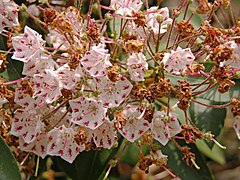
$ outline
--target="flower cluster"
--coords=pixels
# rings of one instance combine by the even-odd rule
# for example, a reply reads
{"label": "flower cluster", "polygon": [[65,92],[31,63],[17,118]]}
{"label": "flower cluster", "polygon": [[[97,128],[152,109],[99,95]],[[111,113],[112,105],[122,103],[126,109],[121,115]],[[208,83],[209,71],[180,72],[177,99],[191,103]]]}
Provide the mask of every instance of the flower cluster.
{"label": "flower cluster", "polygon": [[[91,19],[92,10],[90,5],[88,15],[82,15],[76,7],[66,5],[61,11],[53,6],[46,8],[44,2],[38,7],[41,13],[35,16],[29,11],[21,10],[42,25],[47,33],[43,36],[36,25],[26,25],[22,30],[14,30],[9,27],[18,26],[18,12],[21,8],[11,0],[0,0],[0,32],[10,40],[11,47],[8,51],[0,51],[6,55],[11,54],[12,59],[23,63],[22,78],[8,82],[0,80],[0,98],[5,101],[1,105],[8,104],[14,112],[12,120],[10,133],[19,138],[19,146],[21,150],[34,153],[43,158],[48,155],[59,156],[70,163],[83,151],[105,148],[110,149],[115,147],[119,138],[124,138],[132,143],[146,143],[151,149],[156,143],[158,147],[156,151],[159,156],[164,157],[164,163],[159,163],[160,159],[156,158],[152,161],[165,166],[167,158],[160,152],[160,146],[164,146],[171,140],[183,153],[187,165],[194,165],[195,156],[185,147],[181,147],[175,139],[182,139],[189,143],[194,143],[196,139],[202,139],[209,136],[197,129],[187,112],[192,103],[196,103],[213,108],[224,108],[233,104],[232,112],[237,119],[233,126],[240,140],[240,106],[239,99],[223,105],[215,106],[198,102],[195,98],[218,86],[219,92],[226,93],[234,84],[240,69],[240,46],[239,42],[240,30],[239,24],[233,25],[228,32],[220,28],[212,27],[209,22],[204,22],[197,31],[190,22],[191,17],[187,20],[176,23],[178,14],[183,7],[187,6],[182,2],[170,18],[168,7],[161,8],[144,6],[143,2],[139,0],[111,0],[109,7],[97,6],[110,10],[104,17],[99,10],[99,19]],[[180,123],[177,109],[184,111],[185,119]],[[201,82],[193,83],[187,80],[189,76],[200,78]],[[211,62],[211,70],[205,70],[204,65],[205,61]],[[119,27],[115,27],[115,21],[120,19],[121,23]],[[9,93],[9,85],[12,85],[11,97]],[[172,39],[173,31],[176,33],[176,37]],[[188,132],[198,132],[199,136]],[[204,13],[212,17],[209,11]],[[194,32],[191,37],[189,31]],[[142,157],[141,162],[147,160]],[[119,28],[119,33],[114,29]],[[162,42],[165,37],[166,43]],[[0,60],[1,65],[4,60]],[[200,44],[199,48],[195,48]]]}

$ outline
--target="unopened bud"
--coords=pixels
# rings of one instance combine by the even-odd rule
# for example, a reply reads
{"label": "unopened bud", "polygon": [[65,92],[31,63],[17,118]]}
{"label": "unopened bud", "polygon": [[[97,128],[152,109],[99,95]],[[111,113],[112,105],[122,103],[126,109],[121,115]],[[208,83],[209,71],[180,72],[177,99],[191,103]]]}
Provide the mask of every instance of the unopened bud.
{"label": "unopened bud", "polygon": [[27,6],[24,4],[23,3],[20,7],[20,11],[23,12],[25,12],[27,10]]}
{"label": "unopened bud", "polygon": [[160,14],[159,13],[156,17],[158,23],[161,24],[164,20],[164,16]]}
{"label": "unopened bud", "polygon": [[111,14],[110,13],[106,13],[105,15],[105,19],[108,21],[112,20],[113,18]]}

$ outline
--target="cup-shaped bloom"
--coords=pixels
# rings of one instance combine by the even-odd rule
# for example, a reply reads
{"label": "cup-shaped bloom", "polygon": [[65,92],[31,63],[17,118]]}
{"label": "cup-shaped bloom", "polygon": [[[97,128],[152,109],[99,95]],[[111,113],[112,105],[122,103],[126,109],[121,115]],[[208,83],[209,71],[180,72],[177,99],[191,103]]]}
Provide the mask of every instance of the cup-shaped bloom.
{"label": "cup-shaped bloom", "polygon": [[105,120],[106,110],[107,109],[103,107],[102,101],[98,101],[92,98],[87,98],[82,96],[76,99],[70,100],[69,103],[73,112],[72,113],[72,117],[71,121],[76,124],[79,125],[92,129],[95,129],[99,127]]}
{"label": "cup-shaped bloom", "polygon": [[164,67],[167,72],[177,75],[181,75],[180,74],[185,72],[190,66],[192,62],[193,62],[195,58],[190,49],[191,48],[183,49],[179,47],[178,46],[177,50],[171,50],[171,52],[169,53],[164,53],[164,57],[162,61],[164,63]]}

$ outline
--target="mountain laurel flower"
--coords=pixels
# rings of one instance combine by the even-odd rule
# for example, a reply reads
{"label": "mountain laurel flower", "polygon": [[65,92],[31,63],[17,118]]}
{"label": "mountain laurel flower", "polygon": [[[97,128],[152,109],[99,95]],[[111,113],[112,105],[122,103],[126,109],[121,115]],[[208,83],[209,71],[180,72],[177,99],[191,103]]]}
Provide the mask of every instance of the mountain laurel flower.
{"label": "mountain laurel flower", "polygon": [[59,79],[63,86],[63,88],[70,90],[75,88],[78,84],[78,83],[83,75],[80,67],[75,69],[76,70],[71,69],[68,64],[64,64],[64,65],[58,68],[57,71]]}
{"label": "mountain laurel flower", "polygon": [[77,133],[72,127],[68,128],[63,125],[61,126],[53,129],[48,133],[48,137],[47,154],[57,156],[59,156],[66,161],[70,163],[72,163],[79,153],[85,150],[85,145],[83,144],[78,144],[75,140],[75,138],[74,138]]}
{"label": "mountain laurel flower", "polygon": [[45,42],[40,34],[29,27],[27,26],[25,26],[24,31],[24,33],[19,35],[12,38],[12,44],[15,51],[12,57],[12,59],[15,59],[20,61],[25,62],[29,61],[33,56],[34,55],[40,55],[44,50],[44,46]]}
{"label": "mountain laurel flower", "polygon": [[169,115],[164,111],[156,111],[153,116],[153,118],[152,122],[150,126],[151,131],[155,140],[159,141],[161,144],[165,146],[171,137],[175,136],[177,134],[181,131],[179,122],[178,122],[177,118],[177,114],[173,113],[169,113]]}
{"label": "mountain laurel flower", "polygon": [[103,107],[102,101],[98,101],[92,98],[80,97],[76,99],[74,99],[69,101],[70,106],[73,112],[72,113],[72,117],[71,122],[75,123],[75,124],[83,126],[94,130],[95,129],[99,127],[100,125],[104,123],[106,114],[106,108]]}
{"label": "mountain laurel flower", "polygon": [[232,49],[232,52],[231,59],[227,59],[220,63],[220,67],[227,66],[231,68],[235,68],[240,69],[240,45],[238,44],[234,41],[229,41],[222,45],[224,47],[226,47]]}
{"label": "mountain laurel flower", "polygon": [[143,4],[141,0],[111,0],[110,7],[111,8],[114,10],[115,10],[115,14],[123,16],[132,16],[133,14],[133,12],[139,11],[141,9],[142,5]]}
{"label": "mountain laurel flower", "polygon": [[35,74],[33,77],[34,89],[35,91],[33,97],[44,97],[45,102],[49,104],[50,103],[54,102],[56,100],[62,95],[61,93],[62,85],[60,81],[59,80],[57,72],[49,69],[46,69],[43,73],[39,74]]}
{"label": "mountain laurel flower", "polygon": [[19,8],[17,4],[12,0],[1,0],[0,3],[0,33],[2,32],[5,27],[10,27],[17,26],[19,25],[18,18],[18,14]]}
{"label": "mountain laurel flower", "polygon": [[28,112],[28,110],[24,109],[17,109],[15,112],[10,133],[15,136],[20,137],[27,143],[29,143],[35,140],[42,131],[44,130],[45,126],[43,122],[41,122],[41,115],[39,114]]}
{"label": "mountain laurel flower", "polygon": [[106,119],[103,124],[93,131],[93,138],[94,142],[97,147],[111,149],[117,139],[117,133],[114,127],[114,123],[108,119],[106,117]]}
{"label": "mountain laurel flower", "polygon": [[130,75],[131,80],[136,81],[143,81],[144,79],[145,73],[148,68],[148,62],[147,64],[146,59],[144,55],[145,54],[139,53],[133,53],[127,60],[127,69]]}
{"label": "mountain laurel flower", "polygon": [[19,146],[22,151],[31,152],[32,152],[37,155],[41,157],[41,158],[45,158],[47,155],[47,143],[48,139],[47,137],[47,133],[42,133],[38,135],[37,138],[33,139],[35,140],[29,143],[25,142],[23,138],[20,138],[19,141]]}
{"label": "mountain laurel flower", "polygon": [[144,132],[145,132],[149,129],[149,125],[148,121],[143,118],[144,112],[145,111],[142,111],[140,107],[136,106],[127,105],[125,109],[123,110],[123,114],[124,116],[127,120],[126,124],[122,127],[124,128],[119,128],[118,130],[122,136],[126,138],[128,141],[133,142],[142,136]]}
{"label": "mountain laurel flower", "polygon": [[35,74],[41,73],[46,69],[54,70],[55,63],[50,55],[44,53],[38,54],[36,53],[32,55],[27,62],[24,63],[22,74],[24,75],[33,76]]}
{"label": "mountain laurel flower", "polygon": [[99,92],[99,98],[102,100],[104,107],[116,107],[120,105],[126,98],[130,93],[132,89],[133,85],[123,76],[119,76],[119,80],[115,82],[110,81],[107,77],[96,78],[94,83],[96,87],[95,87]]}
{"label": "mountain laurel flower", "polygon": [[81,62],[86,71],[90,73],[91,76],[96,77],[105,76],[107,75],[107,71],[106,68],[112,66],[112,65],[109,60],[110,59],[110,55],[108,52],[108,50],[104,49],[104,44],[101,44],[101,43],[96,46],[92,46],[92,48],[91,50],[86,52],[84,56],[81,60]]}
{"label": "mountain laurel flower", "polygon": [[183,49],[180,47],[178,47],[177,50],[171,50],[171,52],[169,53],[164,53],[164,56],[162,61],[164,65],[165,70],[170,73],[177,75],[181,75],[180,74],[185,72],[190,66],[192,62],[193,62],[195,58],[190,49],[191,48]]}
{"label": "mountain laurel flower", "polygon": [[236,133],[239,140],[240,140],[240,116],[236,116],[235,119],[235,123],[234,121],[233,127]]}
{"label": "mountain laurel flower", "polygon": [[[161,34],[166,33],[168,29],[168,26],[171,25],[173,20],[170,18],[169,17],[169,11],[167,7],[159,9],[155,6],[156,7],[151,7],[151,8],[147,10],[146,20],[147,24],[147,27],[154,32],[155,36],[156,35],[160,33]],[[159,33],[159,29],[160,27],[160,31]]]}

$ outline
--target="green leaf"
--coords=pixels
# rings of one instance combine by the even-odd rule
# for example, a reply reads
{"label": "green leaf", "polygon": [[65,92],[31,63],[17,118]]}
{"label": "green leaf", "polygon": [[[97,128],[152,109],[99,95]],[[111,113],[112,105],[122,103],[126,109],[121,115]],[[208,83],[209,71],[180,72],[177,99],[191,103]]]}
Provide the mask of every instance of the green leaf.
{"label": "green leaf", "polygon": [[239,92],[240,86],[240,80],[235,80],[235,86],[231,87],[229,91],[225,93],[221,94],[223,93],[218,92],[217,87],[215,87],[209,91],[208,91],[205,93],[199,96],[201,98],[206,99],[211,101],[220,102],[229,102],[233,97],[237,98],[240,97],[240,90]]}
{"label": "green leaf", "polygon": [[[134,166],[138,163],[139,159],[139,153],[140,155],[139,146],[136,145],[136,143],[132,143],[128,145],[128,146],[122,155],[120,159],[120,162],[123,162],[128,164]],[[147,155],[149,151],[148,147],[144,145],[144,146],[140,147],[142,148],[142,153],[145,155]]]}
{"label": "green leaf", "polygon": [[58,162],[59,168],[67,173],[69,177],[70,177],[74,180],[78,180],[82,179],[87,180],[92,180],[101,179],[105,176],[106,170],[109,164],[109,161],[113,159],[116,155],[119,149],[121,149],[120,145],[123,140],[124,139],[120,139],[119,142],[119,147],[117,148],[112,149],[108,150],[109,149],[103,149],[99,151],[94,151],[92,150],[88,152],[85,151],[81,153],[80,154],[71,165],[67,162],[58,157],[54,157],[54,162]]}
{"label": "green leaf", "polygon": [[205,156],[222,165],[224,165],[226,161],[225,154],[224,156],[224,151],[215,144],[214,145],[212,149],[209,148],[205,141],[201,140],[197,140],[196,143],[196,145],[199,151],[202,152]]}
{"label": "green leaf", "polygon": [[3,180],[21,180],[21,177],[17,163],[13,155],[7,145],[4,141],[2,137],[0,135],[0,179]]}
{"label": "green leaf", "polygon": [[194,153],[196,158],[195,160],[197,165],[200,167],[200,170],[197,170],[194,166],[192,167],[188,167],[182,159],[183,156],[181,152],[176,148],[172,142],[170,142],[165,146],[161,148],[161,149],[163,153],[164,154],[168,155],[168,162],[167,166],[174,174],[178,176],[183,180],[187,180],[191,179],[196,180],[209,180],[213,179],[213,177],[207,165],[205,160],[198,150],[195,145],[190,145],[190,151]]}
{"label": "green leaf", "polygon": [[[211,108],[195,103],[191,103],[191,105],[189,109],[190,116],[192,120],[198,128],[204,132],[206,132],[210,131],[216,136],[218,136],[220,132],[223,127],[225,118],[226,118],[226,109],[221,109]],[[197,101],[207,104],[217,104],[214,102],[203,99],[198,98]],[[213,142],[208,142],[208,144],[211,148],[213,146]]]}

